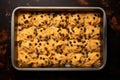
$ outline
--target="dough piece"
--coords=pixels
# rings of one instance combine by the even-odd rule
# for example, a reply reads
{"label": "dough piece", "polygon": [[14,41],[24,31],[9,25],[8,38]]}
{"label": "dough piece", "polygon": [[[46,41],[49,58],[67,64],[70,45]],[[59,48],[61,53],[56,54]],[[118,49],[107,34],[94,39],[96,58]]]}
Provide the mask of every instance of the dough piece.
{"label": "dough piece", "polygon": [[49,25],[51,21],[51,17],[53,16],[50,16],[46,13],[34,13],[32,20],[33,25],[37,27],[38,28],[45,27],[49,27],[47,26],[43,26],[45,25]]}
{"label": "dough piece", "polygon": [[56,55],[52,55],[50,58],[50,62],[51,66],[55,67],[60,66],[64,66],[66,64],[67,60],[66,56],[62,54],[54,54]]}
{"label": "dough piece", "polygon": [[65,28],[67,24],[67,22],[66,15],[62,13],[60,14],[54,13],[53,15],[53,19],[51,25],[52,23],[52,26]]}
{"label": "dough piece", "polygon": [[72,55],[70,60],[70,64],[74,67],[82,67],[85,61],[84,55],[80,53],[78,53],[73,55]]}
{"label": "dough piece", "polygon": [[101,54],[100,56],[100,52],[91,52],[93,53],[88,53],[88,55],[85,62],[83,66],[86,67],[93,67],[94,64],[99,60],[100,60]]}
{"label": "dough piece", "polygon": [[84,23],[84,14],[74,13],[76,14],[68,14],[69,16],[68,24],[72,26],[80,25]]}
{"label": "dough piece", "polygon": [[96,40],[90,39],[92,40],[89,40],[86,46],[86,49],[90,52],[95,52],[93,51],[99,52],[100,50],[101,43],[100,40]]}
{"label": "dough piece", "polygon": [[21,25],[23,28],[27,28],[31,26],[32,26],[31,19],[32,21],[32,14],[29,12],[19,12],[18,14],[18,18],[17,23]]}
{"label": "dough piece", "polygon": [[86,13],[84,17],[84,20],[85,24],[94,25],[98,24],[99,22],[100,24],[101,18],[97,15],[101,15],[97,13]]}
{"label": "dough piece", "polygon": [[[29,54],[30,53],[34,52],[34,50],[35,44],[34,46],[33,41],[28,40],[26,41],[22,41],[22,42],[20,46],[21,50],[22,50]],[[19,51],[18,50],[18,52],[19,52]]]}
{"label": "dough piece", "polygon": [[85,34],[87,39],[91,39],[89,38],[94,39],[99,39],[100,37],[100,27],[90,26],[92,25],[86,25],[85,30]]}
{"label": "dough piece", "polygon": [[17,31],[17,36],[16,39],[17,37],[16,41],[25,40],[33,40],[35,37],[35,31],[33,25],[32,27],[26,28],[21,31]]}
{"label": "dough piece", "polygon": [[28,66],[30,63],[31,58],[29,57],[31,56],[27,55],[29,54],[23,51],[18,51],[18,58],[17,59],[19,68],[20,67],[28,67]]}

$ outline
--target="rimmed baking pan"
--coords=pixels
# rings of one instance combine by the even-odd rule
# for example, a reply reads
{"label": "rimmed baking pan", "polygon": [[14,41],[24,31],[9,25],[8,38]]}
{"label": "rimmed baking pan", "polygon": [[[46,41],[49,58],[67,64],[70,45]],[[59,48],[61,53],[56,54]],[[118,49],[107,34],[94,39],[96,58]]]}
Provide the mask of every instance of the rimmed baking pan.
{"label": "rimmed baking pan", "polygon": [[89,70],[100,70],[105,66],[107,58],[107,34],[106,21],[106,17],[105,13],[103,9],[99,7],[18,7],[13,10],[11,24],[11,54],[12,64],[15,69],[20,70],[44,71],[48,71],[53,70],[57,71],[76,70],[84,71]]}

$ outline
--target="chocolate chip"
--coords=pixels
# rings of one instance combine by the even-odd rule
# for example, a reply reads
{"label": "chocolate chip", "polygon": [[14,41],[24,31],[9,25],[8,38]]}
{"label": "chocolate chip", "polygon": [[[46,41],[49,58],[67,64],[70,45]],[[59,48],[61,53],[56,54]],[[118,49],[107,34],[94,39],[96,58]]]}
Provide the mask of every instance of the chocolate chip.
{"label": "chocolate chip", "polygon": [[76,56],[73,57],[76,59]]}
{"label": "chocolate chip", "polygon": [[41,25],[42,24],[37,25],[40,27]]}
{"label": "chocolate chip", "polygon": [[46,54],[47,57],[49,54]]}
{"label": "chocolate chip", "polygon": [[27,17],[30,18],[33,16],[31,15],[29,16]]}
{"label": "chocolate chip", "polygon": [[82,63],[82,61],[80,60],[77,62]]}
{"label": "chocolate chip", "polygon": [[54,44],[51,45],[54,46]]}
{"label": "chocolate chip", "polygon": [[79,26],[76,28],[81,28]]}
{"label": "chocolate chip", "polygon": [[42,57],[39,58],[42,59]]}
{"label": "chocolate chip", "polygon": [[95,17],[92,18],[95,20]]}
{"label": "chocolate chip", "polygon": [[54,36],[54,34],[50,34],[53,36]]}
{"label": "chocolate chip", "polygon": [[58,40],[55,41],[58,42]]}
{"label": "chocolate chip", "polygon": [[78,14],[77,17],[80,17]]}
{"label": "chocolate chip", "polygon": [[57,60],[57,58],[54,59]]}
{"label": "chocolate chip", "polygon": [[29,47],[30,46],[33,44],[29,43]]}
{"label": "chocolate chip", "polygon": [[82,43],[85,43],[87,41],[82,41]]}
{"label": "chocolate chip", "polygon": [[73,43],[76,43],[76,41],[73,41]]}
{"label": "chocolate chip", "polygon": [[48,50],[46,46],[44,49],[47,50]]}
{"label": "chocolate chip", "polygon": [[66,20],[67,19],[70,17],[66,16]]}
{"label": "chocolate chip", "polygon": [[37,43],[34,44],[37,45]]}
{"label": "chocolate chip", "polygon": [[80,20],[82,18],[79,17],[78,19]]}
{"label": "chocolate chip", "polygon": [[89,61],[92,59],[88,58],[88,62]]}
{"label": "chocolate chip", "polygon": [[77,21],[77,19],[74,19],[74,21]]}
{"label": "chocolate chip", "polygon": [[82,24],[82,27],[84,27],[84,24]]}
{"label": "chocolate chip", "polygon": [[45,58],[42,59],[45,60]]}
{"label": "chocolate chip", "polygon": [[48,41],[47,44],[48,45],[49,45]]}
{"label": "chocolate chip", "polygon": [[43,22],[46,24],[47,24],[47,21]]}
{"label": "chocolate chip", "polygon": [[38,44],[41,45],[41,43]]}
{"label": "chocolate chip", "polygon": [[94,32],[94,29],[92,29],[92,32]]}
{"label": "chocolate chip", "polygon": [[24,24],[28,23],[28,20],[27,20],[23,22],[26,23]]}
{"label": "chocolate chip", "polygon": [[97,57],[99,57],[99,54],[96,54]]}
{"label": "chocolate chip", "polygon": [[68,46],[69,46],[69,44],[65,44]]}
{"label": "chocolate chip", "polygon": [[36,20],[36,18],[33,19]]}
{"label": "chocolate chip", "polygon": [[25,19],[25,15],[23,15],[24,20]]}
{"label": "chocolate chip", "polygon": [[41,34],[39,37],[40,38],[42,38]]}
{"label": "chocolate chip", "polygon": [[29,35],[26,37],[29,38]]}
{"label": "chocolate chip", "polygon": [[64,55],[67,56],[67,54]]}
{"label": "chocolate chip", "polygon": [[24,57],[27,58],[27,56]]}
{"label": "chocolate chip", "polygon": [[36,53],[38,53],[38,49],[36,47]]}
{"label": "chocolate chip", "polygon": [[39,31],[42,32],[42,30]]}
{"label": "chocolate chip", "polygon": [[43,18],[42,14],[41,17],[42,18]]}
{"label": "chocolate chip", "polygon": [[91,22],[88,23],[91,25]]}
{"label": "chocolate chip", "polygon": [[98,42],[96,42],[96,45],[98,45]]}
{"label": "chocolate chip", "polygon": [[79,22],[80,21],[76,21],[77,25]]}

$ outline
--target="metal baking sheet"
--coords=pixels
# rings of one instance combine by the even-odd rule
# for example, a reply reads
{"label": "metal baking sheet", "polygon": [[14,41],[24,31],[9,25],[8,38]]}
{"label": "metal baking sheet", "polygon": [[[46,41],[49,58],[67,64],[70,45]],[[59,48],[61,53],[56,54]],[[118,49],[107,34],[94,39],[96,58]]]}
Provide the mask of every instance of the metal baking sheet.
{"label": "metal baking sheet", "polygon": [[[105,66],[107,59],[107,33],[106,20],[106,16],[105,12],[102,8],[98,7],[18,7],[14,9],[12,13],[11,22],[11,59],[13,67],[18,70],[34,71],[85,71],[96,70],[100,70]],[[103,45],[102,43],[103,47],[102,45],[103,49],[102,54],[102,60],[103,58],[102,63],[103,64],[99,67],[95,68],[96,67],[90,68],[21,68],[16,65],[16,63],[17,59],[16,61],[17,53],[16,55],[14,48],[15,50],[15,45],[14,47],[15,43],[13,42],[15,42],[14,38],[15,36],[14,31],[15,33],[15,27],[14,29],[15,23],[15,15],[18,10],[27,11],[44,11],[42,12],[47,11],[53,11],[51,12],[58,11],[65,11],[65,12],[69,11],[73,12],[75,11],[79,11],[83,12],[82,11],[86,12],[93,11],[97,11],[101,13],[102,13],[103,19],[103,26],[102,30],[103,34],[102,39],[103,37]]]}

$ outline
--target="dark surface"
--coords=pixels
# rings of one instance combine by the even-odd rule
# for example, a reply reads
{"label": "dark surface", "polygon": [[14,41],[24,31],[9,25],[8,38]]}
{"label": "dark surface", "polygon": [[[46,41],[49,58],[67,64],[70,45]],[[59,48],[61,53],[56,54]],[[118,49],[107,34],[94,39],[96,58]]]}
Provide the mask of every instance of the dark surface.
{"label": "dark surface", "polygon": [[[120,1],[118,0],[0,0],[0,80],[39,80],[37,79],[43,80],[50,79],[50,80],[54,79],[63,80],[78,80],[76,79],[82,80],[86,79],[97,80],[116,80],[116,78],[119,78],[120,74],[120,67],[119,62],[120,64],[120,57],[119,59],[120,53],[120,15],[120,10],[119,5],[120,7]],[[52,72],[54,71],[45,72],[37,71],[39,72],[34,72],[28,71],[30,72],[24,71],[18,71],[13,68],[11,64],[11,60],[10,55],[11,55],[10,38],[10,31],[11,25],[10,20],[11,22],[11,16],[13,9],[17,7],[18,6],[58,6],[78,6],[76,7],[85,6],[92,6],[102,7],[105,11],[107,15],[107,22],[108,34],[107,32],[108,38],[107,42],[108,50],[107,54],[108,56],[107,63],[105,67],[105,68],[100,71],[84,71],[64,72]],[[108,2],[109,1],[111,2]]]}

